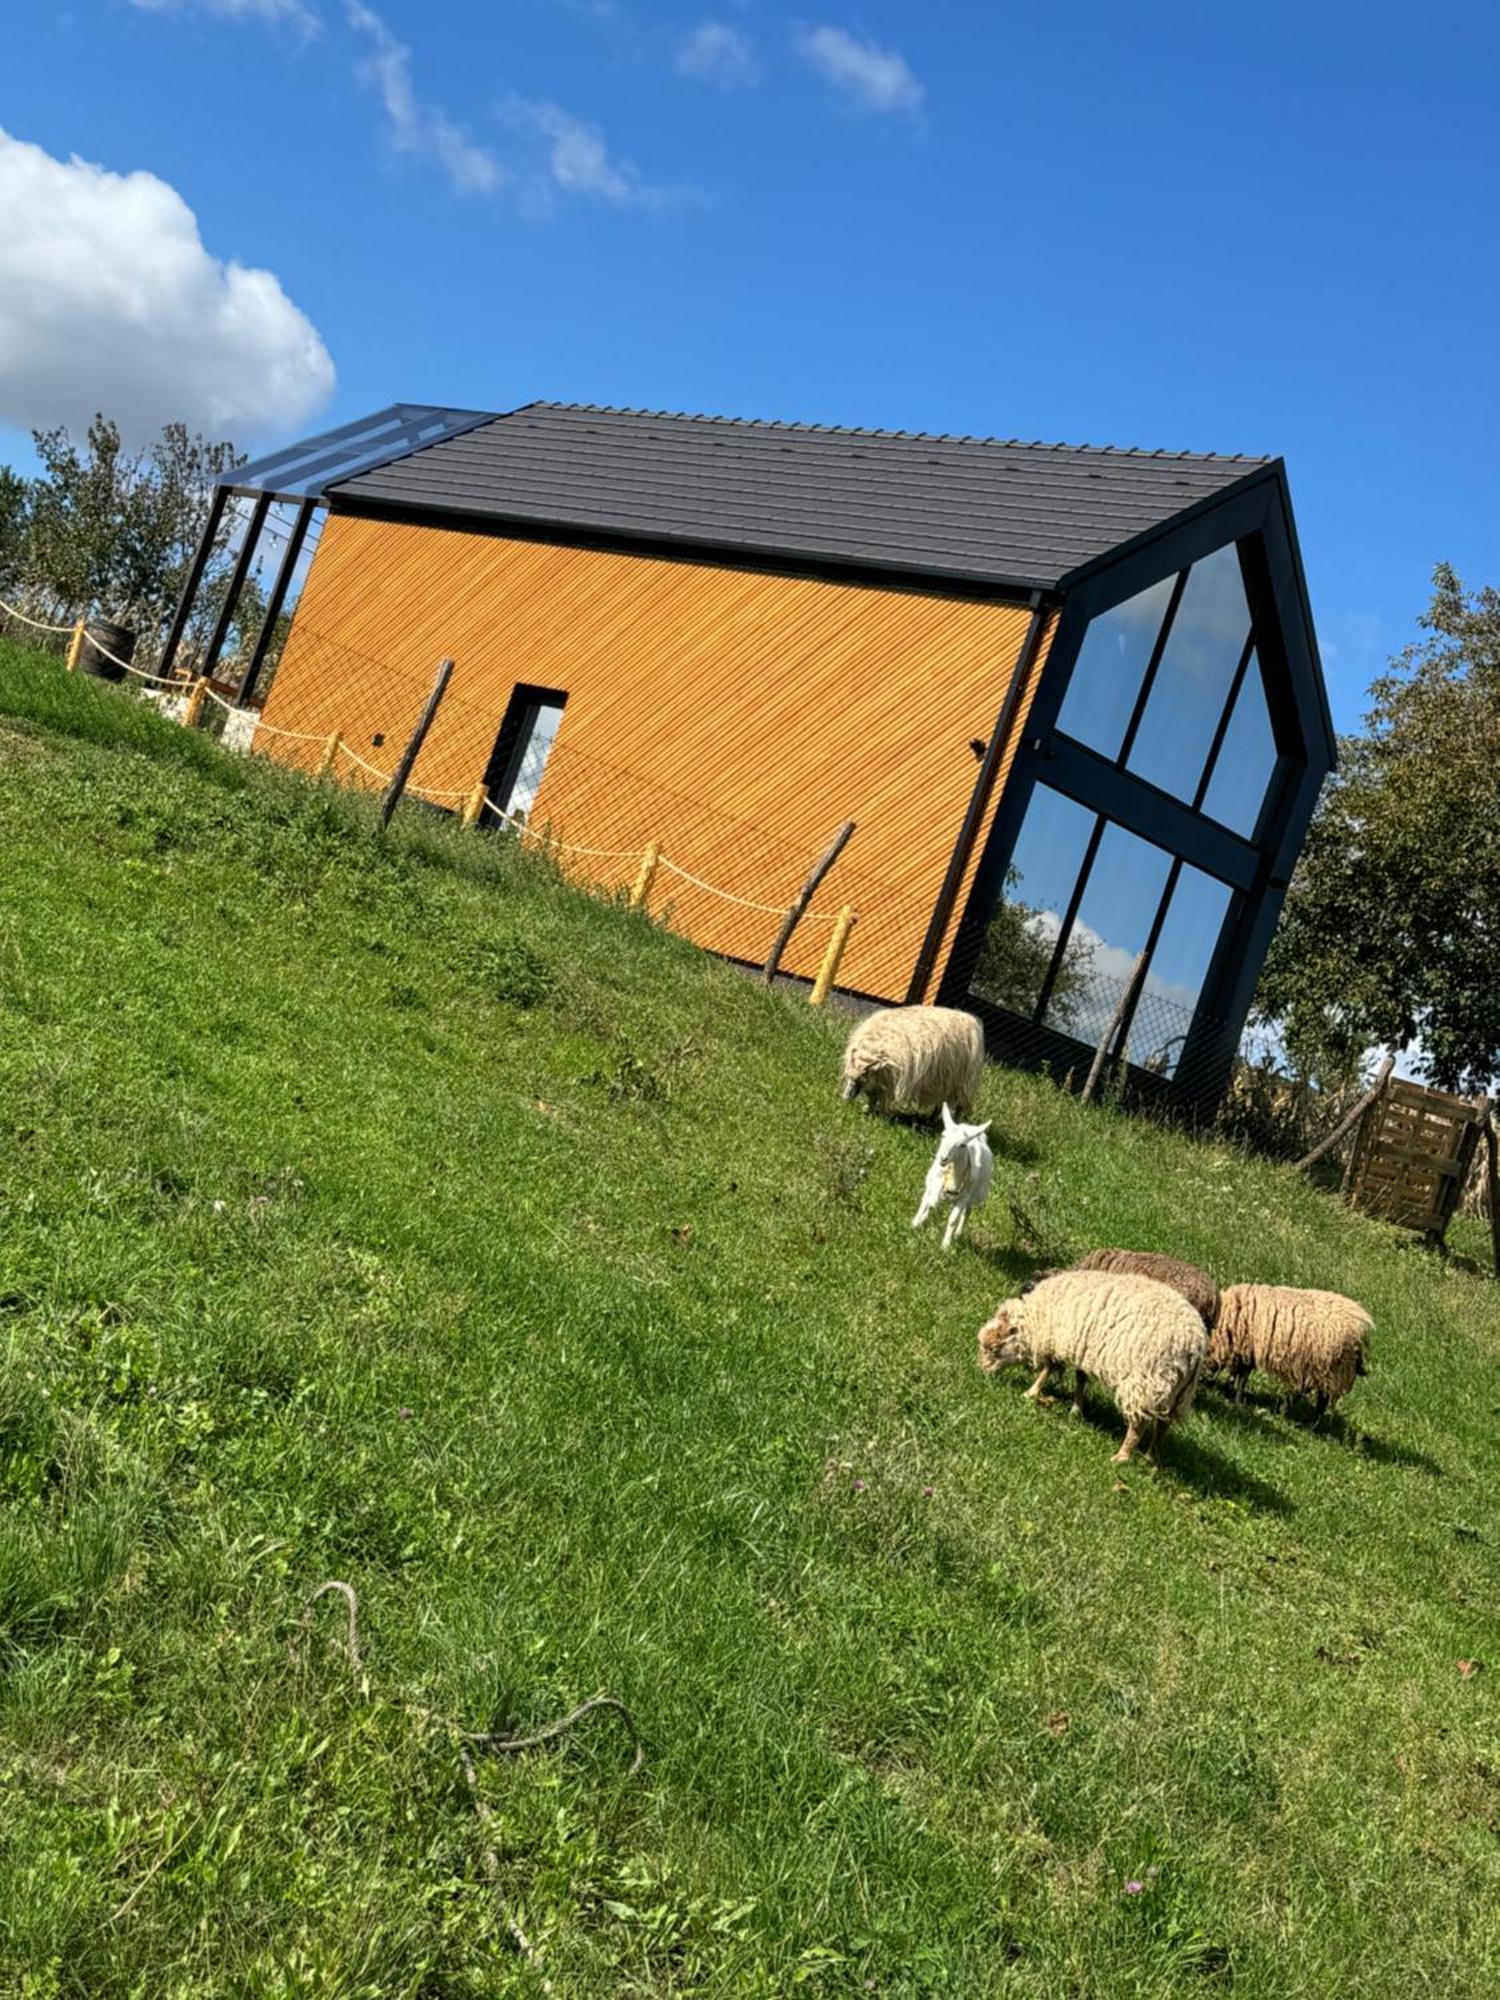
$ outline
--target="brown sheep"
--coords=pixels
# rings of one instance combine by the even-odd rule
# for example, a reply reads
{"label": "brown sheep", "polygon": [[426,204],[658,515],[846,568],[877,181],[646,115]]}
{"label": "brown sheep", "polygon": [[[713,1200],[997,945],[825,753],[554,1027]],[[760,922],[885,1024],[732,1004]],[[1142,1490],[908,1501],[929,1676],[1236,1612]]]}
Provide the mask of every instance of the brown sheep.
{"label": "brown sheep", "polygon": [[1366,1310],[1345,1296],[1322,1290],[1262,1285],[1240,1285],[1224,1288],[1211,1334],[1204,1368],[1229,1373],[1236,1403],[1242,1400],[1245,1382],[1255,1368],[1275,1377],[1292,1392],[1314,1396],[1320,1418],[1367,1370],[1367,1339],[1374,1323]]}
{"label": "brown sheep", "polygon": [[1200,1315],[1206,1328],[1211,1331],[1219,1309],[1220,1291],[1214,1280],[1197,1266],[1164,1254],[1115,1248],[1098,1248],[1081,1257],[1073,1268],[1081,1270],[1111,1271],[1141,1275],[1165,1284],[1185,1298]]}

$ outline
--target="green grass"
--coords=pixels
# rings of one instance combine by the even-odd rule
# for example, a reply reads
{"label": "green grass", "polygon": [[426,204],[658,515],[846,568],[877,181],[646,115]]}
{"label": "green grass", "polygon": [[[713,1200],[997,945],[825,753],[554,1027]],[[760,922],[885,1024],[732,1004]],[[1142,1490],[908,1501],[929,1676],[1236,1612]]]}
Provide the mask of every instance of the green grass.
{"label": "green grass", "polygon": [[[757,986],[504,845],[403,818],[382,846],[361,803],[241,762],[37,658],[0,653],[0,1915],[0,1993],[20,1995],[535,1995],[834,1995],[1493,1995],[1500,1987],[1500,1639],[1496,1623],[1500,1291],[1270,1168],[994,1072],[997,1193],[952,1257],[909,1230],[930,1142],[836,1103],[838,1023]],[[975,1328],[1035,1265],[1008,1199],[1063,1251],[1113,1241],[1178,1250],[1221,1275],[1347,1289],[1376,1313],[1375,1364],[1328,1435],[1260,1397],[1240,1413],[1209,1392],[1153,1470],[1109,1463],[1118,1424],[1102,1397],[1082,1424],[976,1372]],[[615,1722],[594,1717],[551,1751],[476,1760],[489,1826],[474,1814],[445,1716],[475,1730],[525,1728],[604,1688],[631,1704],[650,1756],[639,1779]],[[309,1591],[336,1576],[360,1594],[364,1676],[341,1654],[337,1599],[298,1624]]]}

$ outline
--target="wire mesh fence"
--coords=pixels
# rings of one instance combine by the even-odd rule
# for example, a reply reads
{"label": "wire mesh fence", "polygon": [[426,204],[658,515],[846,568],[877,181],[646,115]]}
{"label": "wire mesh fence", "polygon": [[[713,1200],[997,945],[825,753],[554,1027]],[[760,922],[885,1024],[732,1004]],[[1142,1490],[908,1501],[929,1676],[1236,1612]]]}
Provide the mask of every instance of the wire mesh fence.
{"label": "wire mesh fence", "polygon": [[[480,680],[467,680],[460,662],[410,770],[404,797],[412,807],[458,821],[480,834],[521,841],[549,853],[572,878],[602,892],[626,896],[663,924],[722,956],[753,967],[763,964],[817,856],[778,833],[662,777],[622,766],[561,736],[504,780],[494,765],[502,717]],[[1217,1021],[1145,976],[1135,979],[1111,963],[1077,963],[1044,995],[1028,984],[1035,967],[995,961],[982,941],[955,971],[998,1056],[1104,1099],[1221,1130],[1261,1151],[1294,1158],[1347,1108],[1344,1101],[1291,1082],[1256,1036]],[[175,720],[214,733],[228,750],[259,755],[306,774],[372,792],[384,792],[432,694],[432,682],[299,624],[289,670],[262,679],[250,705],[241,700],[237,659],[225,660],[211,681],[175,676],[168,682],[131,662],[129,687]],[[801,915],[782,963],[783,974],[812,983],[841,930],[848,940],[836,969],[838,987],[856,996],[902,1000],[933,914],[931,883],[915,897],[862,865],[857,833]],[[77,631],[30,617],[18,626],[27,639],[64,660]]]}

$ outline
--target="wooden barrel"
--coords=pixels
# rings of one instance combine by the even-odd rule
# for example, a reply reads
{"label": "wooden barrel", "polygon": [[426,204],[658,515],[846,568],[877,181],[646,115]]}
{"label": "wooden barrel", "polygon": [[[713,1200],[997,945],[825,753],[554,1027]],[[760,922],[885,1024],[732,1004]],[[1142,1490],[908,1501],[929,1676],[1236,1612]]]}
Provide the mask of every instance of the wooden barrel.
{"label": "wooden barrel", "polygon": [[125,667],[117,662],[129,662],[133,657],[137,636],[132,630],[108,621],[95,620],[86,622],[77,663],[78,672],[113,681],[125,679]]}

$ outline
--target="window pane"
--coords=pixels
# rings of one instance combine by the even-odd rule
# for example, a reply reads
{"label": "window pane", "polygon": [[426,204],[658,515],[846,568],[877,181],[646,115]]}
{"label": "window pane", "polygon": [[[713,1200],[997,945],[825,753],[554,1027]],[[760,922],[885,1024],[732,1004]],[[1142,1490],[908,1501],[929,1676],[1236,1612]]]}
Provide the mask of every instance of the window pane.
{"label": "window pane", "polygon": [[548,755],[559,728],[564,710],[561,704],[543,703],[537,705],[525,749],[521,758],[508,806],[509,811],[522,816],[529,814],[541,782]]}
{"label": "window pane", "polygon": [[1207,971],[1229,907],[1231,892],[1227,885],[1185,864],[1177,882],[1151,961],[1130,1036],[1129,1060],[1170,1078],[1175,1075]]}
{"label": "window pane", "polygon": [[1127,760],[1129,770],[1183,799],[1193,799],[1251,626],[1237,551],[1233,544],[1200,560],[1190,571],[1134,744]]}
{"label": "window pane", "polygon": [[1253,654],[1202,804],[1204,813],[1248,838],[1253,834],[1276,761],[1277,753],[1258,661]]}
{"label": "window pane", "polygon": [[1095,1045],[1113,1016],[1153,924],[1171,864],[1168,854],[1111,823],[1104,830],[1064,955],[1064,960],[1044,1017],[1048,1025],[1067,1032]]}
{"label": "window pane", "polygon": [[1039,783],[1033,793],[999,903],[989,925],[971,984],[977,995],[1028,1018],[1034,1014],[1066,908],[1069,904],[1097,815]]}
{"label": "window pane", "polygon": [[1059,715],[1057,726],[1065,733],[1113,760],[1118,754],[1176,579],[1169,577],[1089,622]]}

